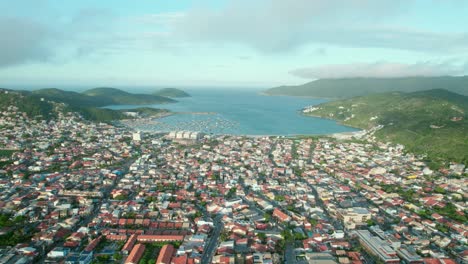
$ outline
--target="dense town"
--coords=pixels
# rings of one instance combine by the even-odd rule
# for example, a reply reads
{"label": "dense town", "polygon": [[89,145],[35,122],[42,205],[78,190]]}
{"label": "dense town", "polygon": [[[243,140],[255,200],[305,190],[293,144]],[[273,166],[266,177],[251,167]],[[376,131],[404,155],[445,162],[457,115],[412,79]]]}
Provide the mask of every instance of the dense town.
{"label": "dense town", "polygon": [[209,263],[406,263],[468,263],[468,233],[466,204],[468,191],[467,168],[459,163],[440,168],[430,167],[424,159],[405,152],[402,146],[374,141],[371,136],[360,139],[338,139],[330,137],[251,137],[210,135],[176,131],[169,134],[140,133],[124,126],[88,122],[74,113],[62,113],[54,120],[47,121],[28,117],[13,106],[0,113],[1,171],[0,176],[0,263],[164,263],[168,264]]}

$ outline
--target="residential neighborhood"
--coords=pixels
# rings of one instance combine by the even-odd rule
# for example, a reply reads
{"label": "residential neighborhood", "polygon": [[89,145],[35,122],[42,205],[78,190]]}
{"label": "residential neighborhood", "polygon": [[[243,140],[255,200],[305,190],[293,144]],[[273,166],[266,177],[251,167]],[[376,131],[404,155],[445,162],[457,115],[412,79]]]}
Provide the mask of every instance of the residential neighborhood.
{"label": "residential neighborhood", "polygon": [[338,139],[331,137],[247,136],[190,134],[186,137],[176,137],[180,131],[163,134],[139,132],[118,124],[92,123],[73,113],[60,114],[57,119],[48,121],[29,118],[13,106],[0,113],[0,147],[0,263],[159,263],[163,264],[218,263],[354,263],[422,263],[433,264],[468,263],[468,223],[467,219],[468,169],[462,164],[452,164],[448,167],[436,167],[424,158],[406,152],[403,146],[378,142],[370,137],[363,139]]}

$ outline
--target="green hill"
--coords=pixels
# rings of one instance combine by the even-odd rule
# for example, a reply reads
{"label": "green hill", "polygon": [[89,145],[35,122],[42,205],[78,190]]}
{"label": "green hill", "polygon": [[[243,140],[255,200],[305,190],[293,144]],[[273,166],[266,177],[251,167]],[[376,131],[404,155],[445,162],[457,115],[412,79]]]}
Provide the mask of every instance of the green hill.
{"label": "green hill", "polygon": [[135,105],[154,104],[171,103],[176,101],[166,97],[156,95],[142,94],[135,94],[126,92],[119,89],[102,87],[103,88],[96,88],[88,90],[82,93],[83,94],[88,96],[102,98],[106,98],[110,99],[113,103],[111,104],[122,105]]}
{"label": "green hill", "polygon": [[417,153],[426,154],[432,161],[449,160],[468,164],[468,97],[440,89],[408,93],[397,92],[376,94],[330,102],[318,105],[318,109],[307,114],[315,116],[334,119],[346,125],[364,129],[382,125],[382,129],[378,130],[374,135],[379,139],[405,145],[407,150]]}
{"label": "green hill", "polygon": [[164,96],[164,97],[175,98],[190,97],[190,95],[184,91],[176,88],[164,88],[153,93],[153,95]]}
{"label": "green hill", "polygon": [[[5,89],[0,89],[0,111],[8,110],[11,107],[16,107],[17,111],[25,113],[31,118],[38,117],[47,120],[57,117],[59,112],[75,112],[80,114],[86,119],[91,121],[106,122],[131,118],[123,113],[126,112],[137,112],[142,116],[156,116],[162,113],[168,112],[169,110],[144,107],[143,108],[114,110],[96,107],[92,105],[108,105],[107,99],[96,96],[96,97],[84,95],[74,92],[63,91],[58,89],[44,89],[31,92],[25,91],[17,91]],[[96,102],[97,98],[101,98],[104,102]]]}
{"label": "green hill", "polygon": [[321,79],[297,86],[284,86],[268,89],[263,94],[270,95],[308,96],[322,98],[348,98],[358,96],[362,96],[374,93],[392,92],[396,91],[405,92],[413,92],[425,90],[439,89],[443,89],[464,95],[468,95],[468,76],[456,77],[443,76],[439,77],[413,77],[391,78],[353,78],[331,79]]}
{"label": "green hill", "polygon": [[109,105],[114,104],[114,101],[110,98],[105,97],[101,96],[91,96],[84,94],[76,92],[70,91],[66,91],[54,88],[49,88],[45,89],[35,90],[31,92],[32,95],[54,101],[61,102],[71,105],[75,106],[86,107],[97,107]]}
{"label": "green hill", "polygon": [[54,110],[54,106],[52,103],[42,100],[39,98],[27,95],[22,92],[18,92],[10,90],[4,89],[0,89],[0,111],[4,111],[11,107],[16,107],[19,112],[27,113],[26,115],[32,118],[38,116],[42,116],[45,120],[56,116]]}

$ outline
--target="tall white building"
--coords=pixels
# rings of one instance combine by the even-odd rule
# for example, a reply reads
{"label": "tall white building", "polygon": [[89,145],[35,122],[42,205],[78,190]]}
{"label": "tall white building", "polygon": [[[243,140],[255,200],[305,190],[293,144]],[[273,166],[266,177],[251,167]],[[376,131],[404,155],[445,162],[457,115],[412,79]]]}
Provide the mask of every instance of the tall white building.
{"label": "tall white building", "polygon": [[138,132],[133,133],[133,140],[136,141],[141,141],[142,139],[142,133],[140,131],[136,131]]}

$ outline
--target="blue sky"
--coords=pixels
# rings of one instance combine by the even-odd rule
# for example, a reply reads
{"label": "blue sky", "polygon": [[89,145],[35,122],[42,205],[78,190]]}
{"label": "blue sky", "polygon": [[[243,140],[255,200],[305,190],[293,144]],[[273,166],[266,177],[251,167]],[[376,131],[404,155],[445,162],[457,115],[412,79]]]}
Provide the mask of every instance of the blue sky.
{"label": "blue sky", "polygon": [[468,68],[468,1],[460,0],[237,0],[99,0],[64,1],[60,0],[0,0],[0,80],[0,86],[69,87],[121,86],[232,87],[267,87],[288,84],[300,84],[319,78],[424,76],[447,75],[466,75]]}

